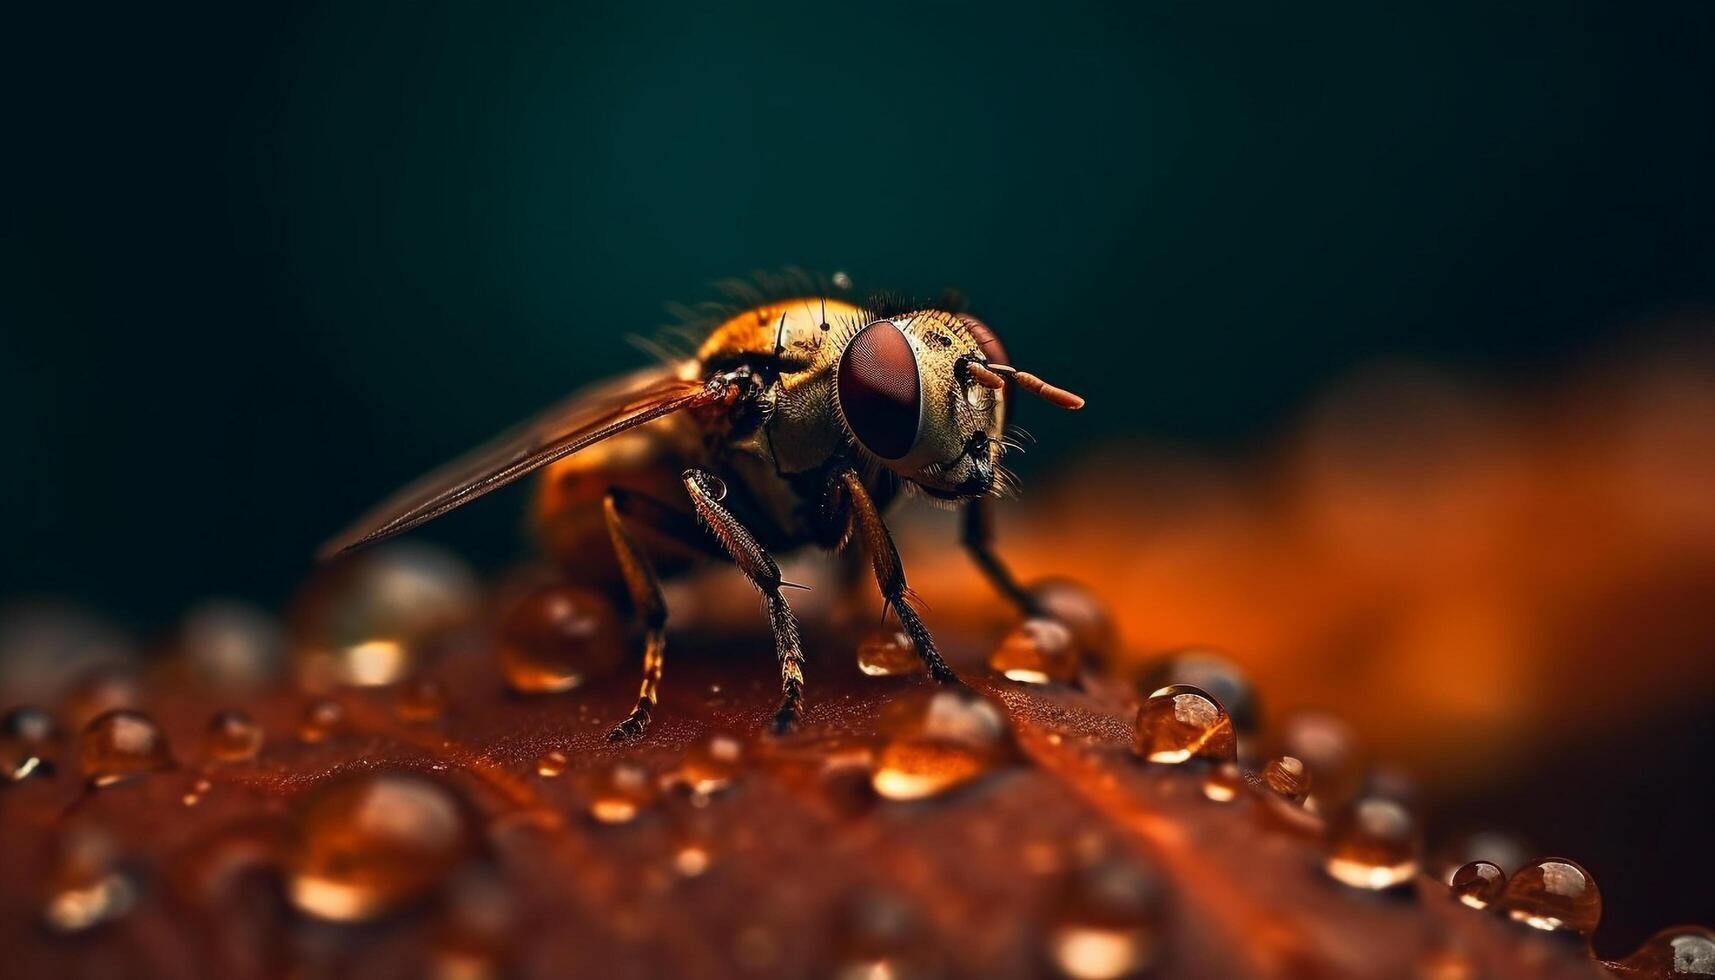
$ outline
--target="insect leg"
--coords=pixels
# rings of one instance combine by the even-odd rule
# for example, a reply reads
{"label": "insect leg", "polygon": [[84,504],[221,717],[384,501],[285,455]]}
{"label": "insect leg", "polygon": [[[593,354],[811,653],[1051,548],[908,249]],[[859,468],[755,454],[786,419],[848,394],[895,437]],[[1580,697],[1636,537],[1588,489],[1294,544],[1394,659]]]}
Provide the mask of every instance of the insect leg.
{"label": "insect leg", "polygon": [[848,497],[886,605],[883,609],[892,608],[934,678],[945,683],[960,683],[959,679],[942,657],[912,604],[915,597],[908,587],[896,547],[886,526],[857,473],[847,468],[838,478]]}
{"label": "insect leg", "polygon": [[772,722],[775,732],[787,732],[795,725],[803,700],[803,658],[798,625],[781,591],[782,581],[778,565],[749,531],[720,502],[726,491],[718,478],[692,468],[683,474],[684,484],[701,520],[764,598],[775,642],[782,678],[782,701]]}
{"label": "insect leg", "polygon": [[637,704],[623,721],[610,730],[608,737],[612,742],[641,735],[651,721],[651,714],[657,702],[663,667],[667,610],[658,579],[647,558],[639,548],[620,515],[616,493],[610,492],[602,499],[606,527],[628,591],[645,628],[645,644],[643,674]]}
{"label": "insect leg", "polygon": [[1023,587],[994,551],[993,541],[994,535],[992,513],[987,498],[977,498],[967,503],[964,509],[962,523],[962,543],[984,576],[994,588],[1015,605],[1027,616],[1041,615],[1041,605],[1033,595]]}

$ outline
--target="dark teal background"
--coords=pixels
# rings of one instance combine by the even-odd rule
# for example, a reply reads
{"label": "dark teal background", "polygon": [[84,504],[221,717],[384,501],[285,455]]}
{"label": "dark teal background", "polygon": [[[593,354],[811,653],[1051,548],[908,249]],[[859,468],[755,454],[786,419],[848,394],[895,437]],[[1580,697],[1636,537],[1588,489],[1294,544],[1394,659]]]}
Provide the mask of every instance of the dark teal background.
{"label": "dark teal background", "polygon": [[[1375,356],[1400,354],[1511,377],[1603,345],[1625,326],[1715,300],[1715,4],[1381,6],[1334,12],[1270,3],[832,6],[706,9],[653,5],[224,4],[193,8],[32,5],[5,15],[0,411],[5,459],[1,593],[68,592],[148,628],[166,623],[193,597],[228,592],[276,603],[305,571],[312,546],[383,492],[581,383],[644,360],[623,338],[662,322],[664,301],[703,299],[707,280],[790,263],[930,295],[956,285],[1003,334],[1020,362],[1091,397],[1081,417],[1030,413],[1042,446],[1024,462],[1026,480],[1090,442],[1131,434],[1217,448],[1261,442],[1334,377]],[[431,532],[490,560],[519,549],[517,499],[459,514]]]}

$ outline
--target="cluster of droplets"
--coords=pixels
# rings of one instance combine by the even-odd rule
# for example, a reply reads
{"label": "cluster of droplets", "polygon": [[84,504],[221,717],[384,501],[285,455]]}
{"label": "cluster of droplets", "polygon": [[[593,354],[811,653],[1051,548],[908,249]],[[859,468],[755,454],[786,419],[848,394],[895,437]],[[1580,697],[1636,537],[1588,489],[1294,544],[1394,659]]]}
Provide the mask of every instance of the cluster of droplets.
{"label": "cluster of droplets", "polygon": [[[1281,726],[1270,757],[1259,752],[1256,699],[1240,671],[1217,652],[1198,650],[1168,659],[1141,680],[1133,749],[1149,765],[1198,771],[1204,796],[1220,804],[1251,797],[1268,812],[1323,826],[1325,874],[1346,886],[1369,891],[1396,890],[1420,877],[1422,837],[1411,808],[1364,768],[1350,729],[1326,715],[1296,715]],[[509,925],[503,884],[484,868],[474,813],[455,788],[425,774],[376,770],[327,779],[299,797],[280,867],[289,902],[305,916],[329,922],[368,922],[439,896],[447,965],[501,962]],[[915,689],[885,707],[878,742],[861,756],[865,788],[873,797],[906,803],[947,795],[1015,764],[1021,757],[1002,706],[967,687]],[[1116,861],[1080,865],[1067,873],[1044,922],[1040,948],[1045,968],[1066,977],[1105,978],[1145,975],[1158,959],[1160,884],[1142,868]],[[523,594],[503,616],[498,641],[503,676],[514,693],[533,695],[561,693],[614,666],[623,652],[622,630],[605,598],[552,585]],[[432,726],[449,713],[449,692],[422,664],[423,643],[447,622],[388,621],[387,603],[369,594],[357,609],[340,612],[333,592],[316,623],[341,625],[343,643],[323,642],[308,659],[342,683],[393,685],[392,714],[401,725]],[[746,761],[739,741],[717,733],[695,743],[664,773],[627,760],[578,771],[564,748],[549,748],[536,759],[534,772],[545,781],[573,772],[587,819],[598,825],[628,825],[670,797],[701,809],[732,790]],[[74,722],[76,769],[93,790],[180,768],[159,725],[140,709],[135,675],[103,670],[75,687],[60,716]],[[1601,896],[1588,872],[1574,862],[1552,857],[1523,866],[1508,877],[1497,864],[1473,861],[1448,872],[1451,897],[1532,929],[1588,938],[1601,918]],[[43,917],[54,929],[72,933],[126,914],[138,892],[108,836],[83,827],[68,835]],[[932,973],[936,955],[910,906],[884,894],[855,898],[838,928],[838,976],[907,976]],[[1031,684],[1076,684],[1084,659],[1103,649],[1100,628],[1062,591],[1059,613],[1026,620],[1002,639],[988,665],[1007,680]],[[54,715],[21,706],[0,717],[0,774],[13,781],[48,776],[65,765]],[[203,769],[190,775],[183,801],[193,806],[211,791],[214,770],[256,761],[267,743],[263,727],[242,710],[212,714],[202,736]],[[1615,969],[1647,977],[1715,975],[1715,935],[1694,926],[1660,932]],[[271,645],[231,624],[210,623],[195,645],[228,676],[253,679]],[[905,633],[879,630],[859,643],[858,667],[870,677],[920,673],[921,661]],[[326,694],[305,701],[294,734],[303,745],[320,745],[348,730],[345,704]],[[707,840],[686,839],[673,849],[672,870],[685,879],[705,874],[715,850]],[[452,587],[449,578],[416,582],[408,575],[392,584],[403,591]]]}
{"label": "cluster of droplets", "polygon": [[[1237,668],[1216,652],[1199,650],[1168,659],[1139,681],[1144,695],[1135,726],[1135,751],[1148,762],[1165,766],[1196,766],[1203,771],[1204,795],[1218,802],[1232,801],[1248,790],[1259,790],[1289,809],[1273,808],[1274,815],[1301,814],[1297,827],[1322,826],[1325,873],[1343,885],[1365,891],[1402,891],[1416,884],[1423,870],[1423,835],[1408,802],[1410,790],[1391,769],[1366,769],[1353,731],[1339,719],[1319,713],[1301,713],[1286,720],[1275,739],[1281,750],[1254,772],[1240,764],[1255,735],[1255,696]],[[1509,876],[1495,862],[1477,859],[1448,869],[1445,880],[1451,898],[1471,908],[1487,911],[1522,927],[1588,942],[1601,920],[1601,893],[1590,872],[1572,860],[1550,857],[1524,863]],[[1608,966],[1623,975],[1650,979],[1715,975],[1715,933],[1696,925],[1664,929],[1625,959]],[[1241,708],[1241,724],[1212,690]]]}

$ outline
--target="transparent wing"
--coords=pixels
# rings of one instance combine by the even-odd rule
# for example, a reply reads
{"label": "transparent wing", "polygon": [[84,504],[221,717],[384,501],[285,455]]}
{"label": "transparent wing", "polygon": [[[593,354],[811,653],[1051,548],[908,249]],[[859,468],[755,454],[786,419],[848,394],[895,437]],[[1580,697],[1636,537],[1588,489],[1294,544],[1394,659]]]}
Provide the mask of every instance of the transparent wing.
{"label": "transparent wing", "polygon": [[582,391],[477,449],[432,472],[397,492],[319,549],[323,559],[405,532],[494,490],[499,489],[548,464],[616,434],[673,413],[721,401],[729,396],[729,384],[720,380],[683,380],[672,367],[643,371],[615,381]]}

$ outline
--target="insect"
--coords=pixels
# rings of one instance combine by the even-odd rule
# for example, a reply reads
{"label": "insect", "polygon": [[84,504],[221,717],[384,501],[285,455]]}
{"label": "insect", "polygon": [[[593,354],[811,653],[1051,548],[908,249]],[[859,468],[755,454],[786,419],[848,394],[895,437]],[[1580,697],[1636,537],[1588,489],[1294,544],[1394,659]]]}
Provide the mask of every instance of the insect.
{"label": "insect", "polygon": [[988,503],[1009,478],[1001,466],[1005,417],[1015,392],[1029,392],[1065,409],[1078,409],[1084,400],[1011,365],[995,332],[951,303],[922,307],[885,299],[856,304],[825,289],[798,288],[785,298],[761,298],[706,320],[706,334],[694,355],[593,387],[396,493],[322,549],[326,558],[409,530],[538,470],[544,471],[534,511],[539,533],[570,579],[627,593],[644,631],[643,677],[636,705],[608,734],[614,740],[641,735],[656,708],[664,661],[667,615],[659,580],[708,555],[732,561],[762,594],[781,672],[782,700],[772,722],[776,731],[791,730],[804,707],[803,657],[799,632],[774,555],[811,544],[838,551],[857,538],[867,553],[887,610],[894,612],[935,680],[958,684],[917,611],[882,511],[902,494],[917,493],[964,508],[963,543],[996,589],[1027,612],[1037,611],[1031,594],[1016,581],[992,549]]}

